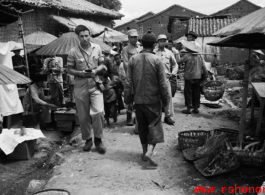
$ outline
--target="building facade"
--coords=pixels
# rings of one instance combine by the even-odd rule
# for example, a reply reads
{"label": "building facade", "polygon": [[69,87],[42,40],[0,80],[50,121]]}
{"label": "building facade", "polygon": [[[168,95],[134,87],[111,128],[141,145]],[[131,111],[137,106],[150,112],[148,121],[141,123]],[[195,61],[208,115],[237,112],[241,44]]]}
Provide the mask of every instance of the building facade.
{"label": "building facade", "polygon": [[138,21],[147,19],[156,14],[152,13],[154,12],[149,12],[145,14],[128,22],[125,23],[114,28],[115,30],[125,33],[129,30],[132,29],[137,29],[137,30],[141,31],[141,29],[139,29],[139,25],[137,23]]}
{"label": "building facade", "polygon": [[173,5],[168,8],[146,19],[141,20],[137,22],[138,25],[142,32],[145,32],[149,30],[153,31],[156,35],[162,34],[166,34],[170,40],[171,39],[172,39],[171,33],[169,32],[168,31],[168,24],[170,16],[176,16],[189,18],[198,16],[201,17],[206,15],[196,12],[186,8],[179,5]]}
{"label": "building facade", "polygon": [[[57,36],[61,33],[69,32],[68,28],[62,25],[52,18],[51,15],[55,15],[65,17],[74,17],[81,18],[95,22],[111,28],[112,20],[116,19],[120,19],[124,16],[117,12],[106,9],[93,4],[85,0],[77,0],[73,1],[69,0],[41,0],[43,1],[29,0],[16,1],[14,0],[4,0],[3,4],[10,4],[16,9],[26,13],[22,15],[22,19],[24,32],[24,35],[27,35],[37,31],[37,30],[41,30]],[[18,21],[0,28],[0,42],[15,41],[19,39],[19,34]]]}
{"label": "building facade", "polygon": [[241,0],[232,5],[215,13],[211,14],[211,16],[229,15],[231,15],[233,17],[241,17],[253,12],[261,8],[260,6],[254,4],[247,0]]}

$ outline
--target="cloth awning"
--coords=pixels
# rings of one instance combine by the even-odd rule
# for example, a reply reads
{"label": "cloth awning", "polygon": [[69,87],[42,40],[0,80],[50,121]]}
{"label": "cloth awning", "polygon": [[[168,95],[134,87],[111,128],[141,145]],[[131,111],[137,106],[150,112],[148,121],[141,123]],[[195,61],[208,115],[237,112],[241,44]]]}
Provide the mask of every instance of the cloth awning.
{"label": "cloth awning", "polygon": [[52,15],[50,15],[51,17],[52,18],[58,22],[64,25],[70,29],[74,29],[77,25],[70,20],[64,17]]}
{"label": "cloth awning", "polygon": [[93,35],[101,32],[106,28],[109,30],[107,31],[98,37],[95,39],[97,39],[104,42],[117,42],[128,41],[128,36],[123,33],[120,32],[110,28],[94,22],[92,21],[86,20],[79,18],[67,18],[59,16],[51,15],[51,17],[60,23],[64,25],[70,29],[74,29],[77,25],[83,25],[89,28]]}

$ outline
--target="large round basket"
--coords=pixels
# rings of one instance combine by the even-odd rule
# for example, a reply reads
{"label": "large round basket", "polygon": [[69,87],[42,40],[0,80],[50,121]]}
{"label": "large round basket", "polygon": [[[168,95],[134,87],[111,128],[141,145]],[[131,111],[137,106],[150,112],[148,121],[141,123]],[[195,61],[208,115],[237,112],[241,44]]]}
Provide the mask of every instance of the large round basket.
{"label": "large round basket", "polygon": [[203,146],[201,145],[205,144],[206,140],[210,133],[209,131],[199,130],[193,130],[189,131],[184,131],[179,133],[178,135],[178,139],[179,147],[181,150],[189,148],[198,147]]}
{"label": "large round basket", "polygon": [[47,190],[43,190],[35,193],[33,194],[30,195],[70,195],[70,192],[66,190],[60,189],[45,189]]}
{"label": "large round basket", "polygon": [[203,87],[203,91],[205,99],[211,101],[216,101],[222,98],[223,95],[225,90],[225,84],[219,81],[210,81],[206,83],[205,83]]}

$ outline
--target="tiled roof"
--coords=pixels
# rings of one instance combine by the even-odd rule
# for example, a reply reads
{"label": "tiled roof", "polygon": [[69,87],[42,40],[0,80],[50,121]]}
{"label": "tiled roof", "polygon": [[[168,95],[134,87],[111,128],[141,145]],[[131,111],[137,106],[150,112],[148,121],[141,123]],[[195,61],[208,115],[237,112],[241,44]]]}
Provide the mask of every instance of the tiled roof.
{"label": "tiled roof", "polygon": [[238,34],[243,34],[260,33],[265,34],[265,8],[262,8],[239,19],[234,23],[225,27],[214,33],[214,35],[219,36],[228,36]]}
{"label": "tiled roof", "polygon": [[199,37],[203,37],[212,36],[213,33],[226,26],[236,21],[237,19],[238,18],[230,17],[217,18],[215,17],[205,17],[203,18],[191,18],[189,21],[189,28],[188,26],[189,31],[192,31],[196,33]]}
{"label": "tiled roof", "polygon": [[65,10],[74,13],[90,14],[94,15],[107,16],[112,18],[115,19],[119,19],[123,17],[123,15],[118,12],[107,9],[96,5],[89,2],[85,0],[2,0],[5,2],[10,2],[23,4],[30,5],[36,7],[53,7],[57,9]]}
{"label": "tiled roof", "polygon": [[260,9],[261,7],[247,0],[239,0],[239,1],[235,3],[230,6],[227,7],[223,9],[218,11],[219,12],[212,13],[211,16],[218,15],[220,13],[221,13],[226,10],[235,6],[241,2],[243,1],[249,3],[249,4],[254,6],[258,8],[256,9]]}

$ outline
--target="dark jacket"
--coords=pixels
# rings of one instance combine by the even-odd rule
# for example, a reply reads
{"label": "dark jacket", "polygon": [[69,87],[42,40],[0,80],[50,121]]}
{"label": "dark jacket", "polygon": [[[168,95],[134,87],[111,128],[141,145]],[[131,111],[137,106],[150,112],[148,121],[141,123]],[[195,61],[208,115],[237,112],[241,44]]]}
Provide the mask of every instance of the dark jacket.
{"label": "dark jacket", "polygon": [[161,60],[153,52],[143,51],[140,54],[132,56],[129,62],[127,76],[127,80],[125,88],[125,95],[124,99],[126,104],[130,103],[135,102],[135,104],[153,104],[157,103],[161,101],[163,105],[167,105],[169,101],[170,94],[167,88],[166,78],[164,66]]}

